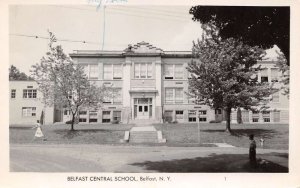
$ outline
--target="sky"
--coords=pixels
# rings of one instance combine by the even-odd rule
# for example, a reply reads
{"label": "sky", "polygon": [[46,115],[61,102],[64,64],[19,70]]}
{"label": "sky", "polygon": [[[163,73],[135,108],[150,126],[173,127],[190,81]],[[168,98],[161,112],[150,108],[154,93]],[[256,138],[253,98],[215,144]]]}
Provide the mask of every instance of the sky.
{"label": "sky", "polygon": [[[202,31],[200,23],[192,21],[192,17],[189,13],[190,6],[127,6],[113,5],[103,6],[97,10],[95,5],[91,4],[86,5],[10,5],[9,10],[9,63],[16,66],[19,70],[28,74],[32,65],[38,63],[41,58],[45,55],[48,48],[48,39],[43,39],[43,37],[48,37],[48,29],[55,34],[59,41],[66,53],[70,53],[74,50],[124,50],[130,44],[135,44],[142,41],[147,42],[165,51],[180,50],[192,50],[192,42],[201,37]],[[274,56],[274,51],[273,49],[270,56]],[[86,40],[86,43],[81,42]]]}

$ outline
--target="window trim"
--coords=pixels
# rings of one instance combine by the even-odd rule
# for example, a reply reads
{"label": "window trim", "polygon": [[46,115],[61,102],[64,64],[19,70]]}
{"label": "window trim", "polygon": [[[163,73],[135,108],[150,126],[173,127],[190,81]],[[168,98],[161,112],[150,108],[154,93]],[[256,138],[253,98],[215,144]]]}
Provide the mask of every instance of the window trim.
{"label": "window trim", "polygon": [[[133,73],[134,71],[133,78],[136,79],[153,79],[153,63],[151,62],[134,62],[134,66],[133,70],[134,68]],[[146,65],[146,67],[145,78],[142,78],[141,75],[141,64]],[[151,74],[149,77],[148,72],[148,66],[151,67]],[[136,75],[136,67],[138,64],[138,75]]]}
{"label": "window trim", "polygon": [[[166,64],[163,66],[164,70],[164,76],[163,76],[165,80],[180,80],[184,79],[184,65],[183,63],[181,64]],[[181,67],[182,77],[179,77],[179,78],[175,76],[177,75],[175,69],[176,71],[176,66],[180,66]],[[166,72],[166,66],[172,66],[171,75],[168,75],[167,77]]]}
{"label": "window trim", "polygon": [[[164,103],[167,104],[183,104],[184,102],[184,96],[183,89],[185,88],[181,87],[173,87],[175,88],[171,87],[171,88],[166,87],[165,90],[165,94],[164,99],[165,97]],[[172,100],[167,100],[170,102],[167,102],[166,91],[168,90],[172,90]],[[179,88],[182,92],[182,99],[176,97],[176,88],[178,90]]]}
{"label": "window trim", "polygon": [[[117,63],[113,64],[113,63],[111,64],[107,63],[103,63],[103,80],[122,80],[123,78],[123,70],[122,63]],[[113,65],[117,65],[121,67],[120,69],[121,71],[121,77],[114,77],[114,72],[115,72],[114,68],[115,66]],[[105,74],[104,69],[105,66],[110,66],[111,72],[110,76],[109,78],[105,78]]]}
{"label": "window trim", "polygon": [[[37,89],[23,89],[23,99],[36,99],[37,97]],[[29,92],[27,91],[31,91],[30,94],[31,92],[31,97],[29,97]]]}

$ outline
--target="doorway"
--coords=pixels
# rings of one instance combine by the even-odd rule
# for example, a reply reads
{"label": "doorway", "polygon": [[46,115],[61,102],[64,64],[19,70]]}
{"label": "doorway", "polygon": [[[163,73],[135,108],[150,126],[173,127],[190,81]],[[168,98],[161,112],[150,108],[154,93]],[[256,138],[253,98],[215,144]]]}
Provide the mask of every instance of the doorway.
{"label": "doorway", "polygon": [[134,118],[137,119],[150,119],[152,116],[152,98],[135,98],[134,101]]}

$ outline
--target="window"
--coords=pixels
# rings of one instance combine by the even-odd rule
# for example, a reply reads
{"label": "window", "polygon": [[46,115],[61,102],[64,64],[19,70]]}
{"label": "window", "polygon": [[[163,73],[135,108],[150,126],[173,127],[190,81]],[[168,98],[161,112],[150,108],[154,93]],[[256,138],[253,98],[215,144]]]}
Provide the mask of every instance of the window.
{"label": "window", "polygon": [[199,110],[198,112],[199,118],[199,122],[206,122],[207,120],[207,116],[206,118],[207,112],[206,110]]}
{"label": "window", "polygon": [[36,107],[22,107],[22,116],[25,117],[31,117],[36,116]]}
{"label": "window", "polygon": [[105,123],[109,123],[110,121],[110,111],[103,111],[102,114],[103,115],[102,118],[102,122]]}
{"label": "window", "polygon": [[176,110],[175,113],[176,120],[183,120],[183,110]]}
{"label": "window", "polygon": [[275,92],[277,93],[272,94],[272,102],[279,102],[279,92]]}
{"label": "window", "polygon": [[120,64],[114,64],[113,67],[113,79],[122,79],[122,65]]}
{"label": "window", "polygon": [[37,96],[37,90],[35,89],[24,89],[23,92],[23,98],[36,98]]}
{"label": "window", "polygon": [[268,69],[264,68],[266,69],[261,70],[261,82],[268,82]]}
{"label": "window", "polygon": [[112,79],[112,74],[113,76],[112,71],[112,65],[110,64],[104,64],[103,67],[103,76],[104,80],[108,80]]}
{"label": "window", "polygon": [[87,113],[87,111],[79,111],[79,115],[86,115]]}
{"label": "window", "polygon": [[278,68],[271,68],[271,81],[274,82],[278,82]]}
{"label": "window", "polygon": [[183,79],[183,64],[166,64],[164,67],[165,80],[166,79]]}
{"label": "window", "polygon": [[91,64],[93,65],[89,65],[89,70],[90,68],[89,73],[89,78],[92,79],[98,79],[98,65],[96,64]]}
{"label": "window", "polygon": [[116,121],[121,121],[121,111],[113,111],[113,120]]}
{"label": "window", "polygon": [[175,102],[174,101],[173,92],[173,88],[166,88],[165,91],[165,95],[166,101],[165,101],[167,104]]}
{"label": "window", "polygon": [[183,103],[183,88],[176,88],[175,91],[175,103]]}
{"label": "window", "polygon": [[207,118],[205,117],[200,117],[199,120],[199,122],[206,122],[207,120]]}
{"label": "window", "polygon": [[173,79],[173,65],[165,65],[164,67],[165,71],[164,69],[165,76],[165,79]]}
{"label": "window", "polygon": [[270,122],[270,111],[262,111],[263,121],[266,122]]}
{"label": "window", "polygon": [[196,111],[194,110],[189,110],[188,113],[188,121],[191,122],[196,122]]}
{"label": "window", "polygon": [[89,111],[89,121],[90,123],[95,122],[97,122],[97,111]]}
{"label": "window", "polygon": [[207,111],[205,110],[199,110],[199,115],[206,115],[207,113]]}
{"label": "window", "polygon": [[175,70],[174,75],[175,79],[183,79],[183,65],[181,64],[176,64],[175,66]]}
{"label": "window", "polygon": [[87,122],[87,119],[85,118],[79,118],[79,122]]}
{"label": "window", "polygon": [[259,122],[259,111],[252,111],[252,122]]}
{"label": "window", "polygon": [[183,103],[183,88],[165,88],[165,102],[168,104],[173,104],[174,102],[177,103]]}
{"label": "window", "polygon": [[16,91],[17,90],[13,89],[11,91],[11,98],[16,98]]}
{"label": "window", "polygon": [[152,63],[135,63],[134,66],[134,78],[142,78],[140,79],[152,78]]}

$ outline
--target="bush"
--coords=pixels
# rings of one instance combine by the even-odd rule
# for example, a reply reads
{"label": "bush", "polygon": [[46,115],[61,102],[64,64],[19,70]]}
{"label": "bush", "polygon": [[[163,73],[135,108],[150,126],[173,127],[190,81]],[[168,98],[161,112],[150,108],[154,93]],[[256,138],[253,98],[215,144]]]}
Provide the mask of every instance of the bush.
{"label": "bush", "polygon": [[213,120],[209,121],[209,123],[221,123],[223,121],[219,120]]}
{"label": "bush", "polygon": [[121,122],[118,120],[114,120],[110,123],[115,124],[119,124]]}
{"label": "bush", "polygon": [[173,124],[177,124],[178,122],[179,121],[175,120],[171,122]]}
{"label": "bush", "polygon": [[[67,124],[72,124],[72,120],[70,120],[68,121],[64,122]],[[74,124],[78,124],[79,122],[79,120],[77,119],[75,119]]]}

